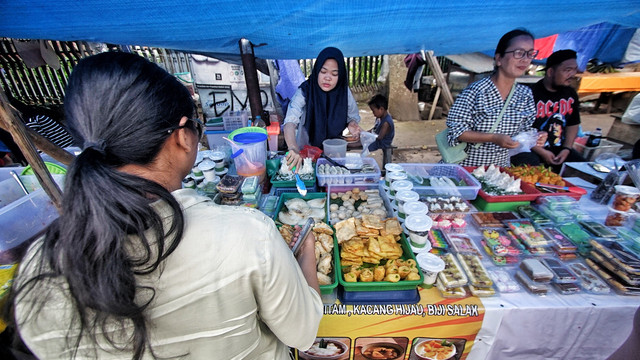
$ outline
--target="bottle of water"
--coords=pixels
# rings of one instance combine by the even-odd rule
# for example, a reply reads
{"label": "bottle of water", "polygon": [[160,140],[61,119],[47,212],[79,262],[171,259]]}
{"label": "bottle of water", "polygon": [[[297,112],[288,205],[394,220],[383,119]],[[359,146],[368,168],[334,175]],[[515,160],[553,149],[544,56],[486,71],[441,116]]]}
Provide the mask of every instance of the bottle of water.
{"label": "bottle of water", "polygon": [[596,130],[592,133],[590,135],[587,141],[586,146],[589,147],[594,147],[599,146],[602,137],[602,133],[601,128],[596,128]]}

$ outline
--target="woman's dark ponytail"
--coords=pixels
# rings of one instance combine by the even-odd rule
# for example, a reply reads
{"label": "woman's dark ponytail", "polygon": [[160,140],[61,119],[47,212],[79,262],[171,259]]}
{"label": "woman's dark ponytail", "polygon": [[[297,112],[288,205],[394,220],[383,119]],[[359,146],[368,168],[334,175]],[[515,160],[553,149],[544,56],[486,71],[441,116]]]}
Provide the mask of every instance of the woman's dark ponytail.
{"label": "woman's dark ponytail", "polygon": [[[68,339],[77,347],[83,337],[110,342],[114,347],[131,351],[134,359],[140,359],[146,351],[151,351],[145,310],[155,295],[154,289],[139,286],[135,276],[159,270],[162,261],[177,247],[182,236],[184,221],[180,206],[167,189],[158,183],[117,170],[120,166],[128,164],[146,165],[152,163],[172,130],[177,127],[181,118],[193,116],[194,108],[189,92],[170,74],[139,56],[125,53],[104,53],[81,60],[73,71],[66,91],[65,104],[66,119],[75,141],[84,148],[69,168],[65,181],[61,215],[47,230],[42,249],[42,268],[51,271],[28,282],[17,292],[33,290],[39,281],[61,277],[67,281],[77,312],[81,331],[76,339]],[[173,212],[170,223],[165,223],[151,204],[159,200]],[[97,339],[95,333],[116,334],[117,338]],[[112,330],[115,323],[121,327],[117,332]]]}

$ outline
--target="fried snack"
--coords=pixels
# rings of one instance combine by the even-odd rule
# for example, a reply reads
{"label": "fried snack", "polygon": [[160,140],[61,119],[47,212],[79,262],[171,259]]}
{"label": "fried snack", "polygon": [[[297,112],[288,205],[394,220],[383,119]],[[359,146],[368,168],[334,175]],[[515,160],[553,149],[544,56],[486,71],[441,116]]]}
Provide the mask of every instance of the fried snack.
{"label": "fried snack", "polygon": [[364,250],[365,248],[364,241],[360,239],[354,239],[346,241],[342,244],[342,248],[341,255],[346,252],[352,254],[356,256],[364,256]]}
{"label": "fried snack", "polygon": [[385,268],[382,266],[376,266],[373,272],[374,280],[375,281],[383,281],[386,273]]}
{"label": "fried snack", "polygon": [[331,277],[320,272],[317,272],[317,277],[319,285],[331,285],[332,283]]}
{"label": "fried snack", "polygon": [[279,231],[283,238],[287,244],[290,244],[293,238],[295,230],[293,226],[287,224],[283,224],[280,228]]}
{"label": "fried snack", "polygon": [[401,279],[405,279],[411,272],[410,268],[407,266],[403,266],[405,265],[398,267],[398,274],[400,275]]}
{"label": "fried snack", "polygon": [[363,269],[358,278],[362,282],[372,282],[374,279],[373,273],[370,268],[367,268]]}
{"label": "fried snack", "polygon": [[379,216],[371,214],[362,214],[362,222],[365,227],[373,229],[380,230],[384,228],[384,225],[381,218]]}
{"label": "fried snack", "polygon": [[416,267],[417,269],[417,262],[413,259],[406,259],[405,262],[406,265],[410,267]]}
{"label": "fried snack", "polygon": [[358,265],[353,265],[355,266],[351,266],[349,271],[347,271],[353,273],[357,276],[355,277],[359,277],[363,269]]}
{"label": "fried snack", "polygon": [[352,266],[354,265],[361,266],[363,263],[361,259],[359,260],[348,260],[342,259],[340,260],[341,266]]}
{"label": "fried snack", "polygon": [[392,282],[394,283],[400,281],[401,278],[399,274],[395,273],[390,273],[392,274],[387,274],[384,279],[386,281]]}
{"label": "fried snack", "polygon": [[316,238],[316,244],[320,243],[324,252],[331,252],[334,246],[333,239],[330,235],[323,233],[317,233],[315,234]]}
{"label": "fried snack", "polygon": [[335,224],[336,232],[336,236],[339,244],[351,239],[352,238],[357,235],[356,231],[355,222],[355,218],[350,218],[339,222]]}
{"label": "fried snack", "polygon": [[352,273],[346,273],[345,272],[344,277],[345,282],[357,282],[357,278],[356,274]]}
{"label": "fried snack", "polygon": [[316,222],[313,228],[313,232],[316,233],[320,233],[325,234],[330,236],[334,234],[334,232],[329,225],[323,222]]}
{"label": "fried snack", "polygon": [[361,219],[356,218],[355,220],[356,230],[357,235],[360,236],[364,237],[375,236],[379,235],[379,231],[376,229],[365,227]]}
{"label": "fried snack", "polygon": [[411,281],[415,281],[420,280],[420,274],[416,272],[410,272],[404,280]]}
{"label": "fried snack", "polygon": [[384,227],[380,232],[382,236],[390,235],[399,236],[403,231],[401,226],[399,222],[396,218],[388,218],[384,223]]}
{"label": "fried snack", "polygon": [[397,274],[399,273],[399,269],[397,265],[394,264],[386,268],[386,274]]}

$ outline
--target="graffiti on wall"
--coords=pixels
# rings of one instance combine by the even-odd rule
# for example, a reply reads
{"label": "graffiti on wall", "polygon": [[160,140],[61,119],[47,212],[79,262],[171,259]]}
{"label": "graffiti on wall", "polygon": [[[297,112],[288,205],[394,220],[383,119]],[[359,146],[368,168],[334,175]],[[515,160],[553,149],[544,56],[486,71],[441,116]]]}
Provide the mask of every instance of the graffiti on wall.
{"label": "graffiti on wall", "polygon": [[[231,111],[250,110],[250,106],[246,89],[232,89],[231,85],[222,85],[196,84],[202,105],[203,112],[207,118],[213,118],[220,117]],[[263,109],[274,108],[270,94],[270,89],[268,87],[259,89],[260,91]]]}

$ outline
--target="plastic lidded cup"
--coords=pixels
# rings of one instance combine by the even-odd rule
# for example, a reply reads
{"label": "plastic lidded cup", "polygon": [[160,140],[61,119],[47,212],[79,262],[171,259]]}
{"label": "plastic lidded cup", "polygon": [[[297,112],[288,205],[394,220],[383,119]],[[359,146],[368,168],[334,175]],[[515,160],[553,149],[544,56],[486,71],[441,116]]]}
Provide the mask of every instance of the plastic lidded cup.
{"label": "plastic lidded cup", "polygon": [[387,172],[403,172],[404,170],[404,169],[401,165],[394,163],[386,163],[384,167]]}
{"label": "plastic lidded cup", "polygon": [[435,282],[437,278],[438,273],[445,269],[445,264],[443,260],[438,256],[427,252],[416,254],[416,260],[424,276],[423,285],[427,288],[431,288]]}
{"label": "plastic lidded cup", "polygon": [[404,213],[404,217],[399,214],[400,221],[404,223],[406,216],[413,215],[425,215],[428,213],[428,209],[427,205],[419,201],[409,201],[404,203],[403,207]]}
{"label": "plastic lidded cup", "polygon": [[411,181],[407,180],[397,180],[392,183],[390,188],[394,193],[394,194],[398,192],[398,191],[407,190],[412,190],[413,188],[413,184]]}
{"label": "plastic lidded cup", "polygon": [[224,167],[225,153],[221,151],[213,151],[209,157],[209,158],[214,161],[216,171],[221,171]]}
{"label": "plastic lidded cup", "polygon": [[407,181],[407,174],[403,172],[393,172],[389,174],[389,184],[390,194],[395,196],[395,191],[393,188],[394,183],[398,181]]}
{"label": "plastic lidded cup", "polygon": [[408,177],[406,173],[405,172],[395,171],[390,171],[392,172],[387,172],[385,176],[385,185],[389,188],[394,181],[401,180],[406,180]]}
{"label": "plastic lidded cup", "polygon": [[400,213],[404,213],[403,207],[404,203],[411,201],[418,201],[419,199],[419,195],[417,192],[410,190],[401,190],[396,193],[396,195],[395,199],[397,206],[399,214]]}
{"label": "plastic lidded cup", "polygon": [[425,215],[414,214],[407,216],[404,224],[409,234],[411,245],[420,248],[424,247],[428,240],[428,234],[433,224],[433,220],[429,216]]}
{"label": "plastic lidded cup", "polygon": [[615,210],[624,211],[629,211],[636,202],[640,196],[640,190],[635,187],[631,186],[623,185],[614,185],[615,191],[615,195],[613,201],[612,206]]}

